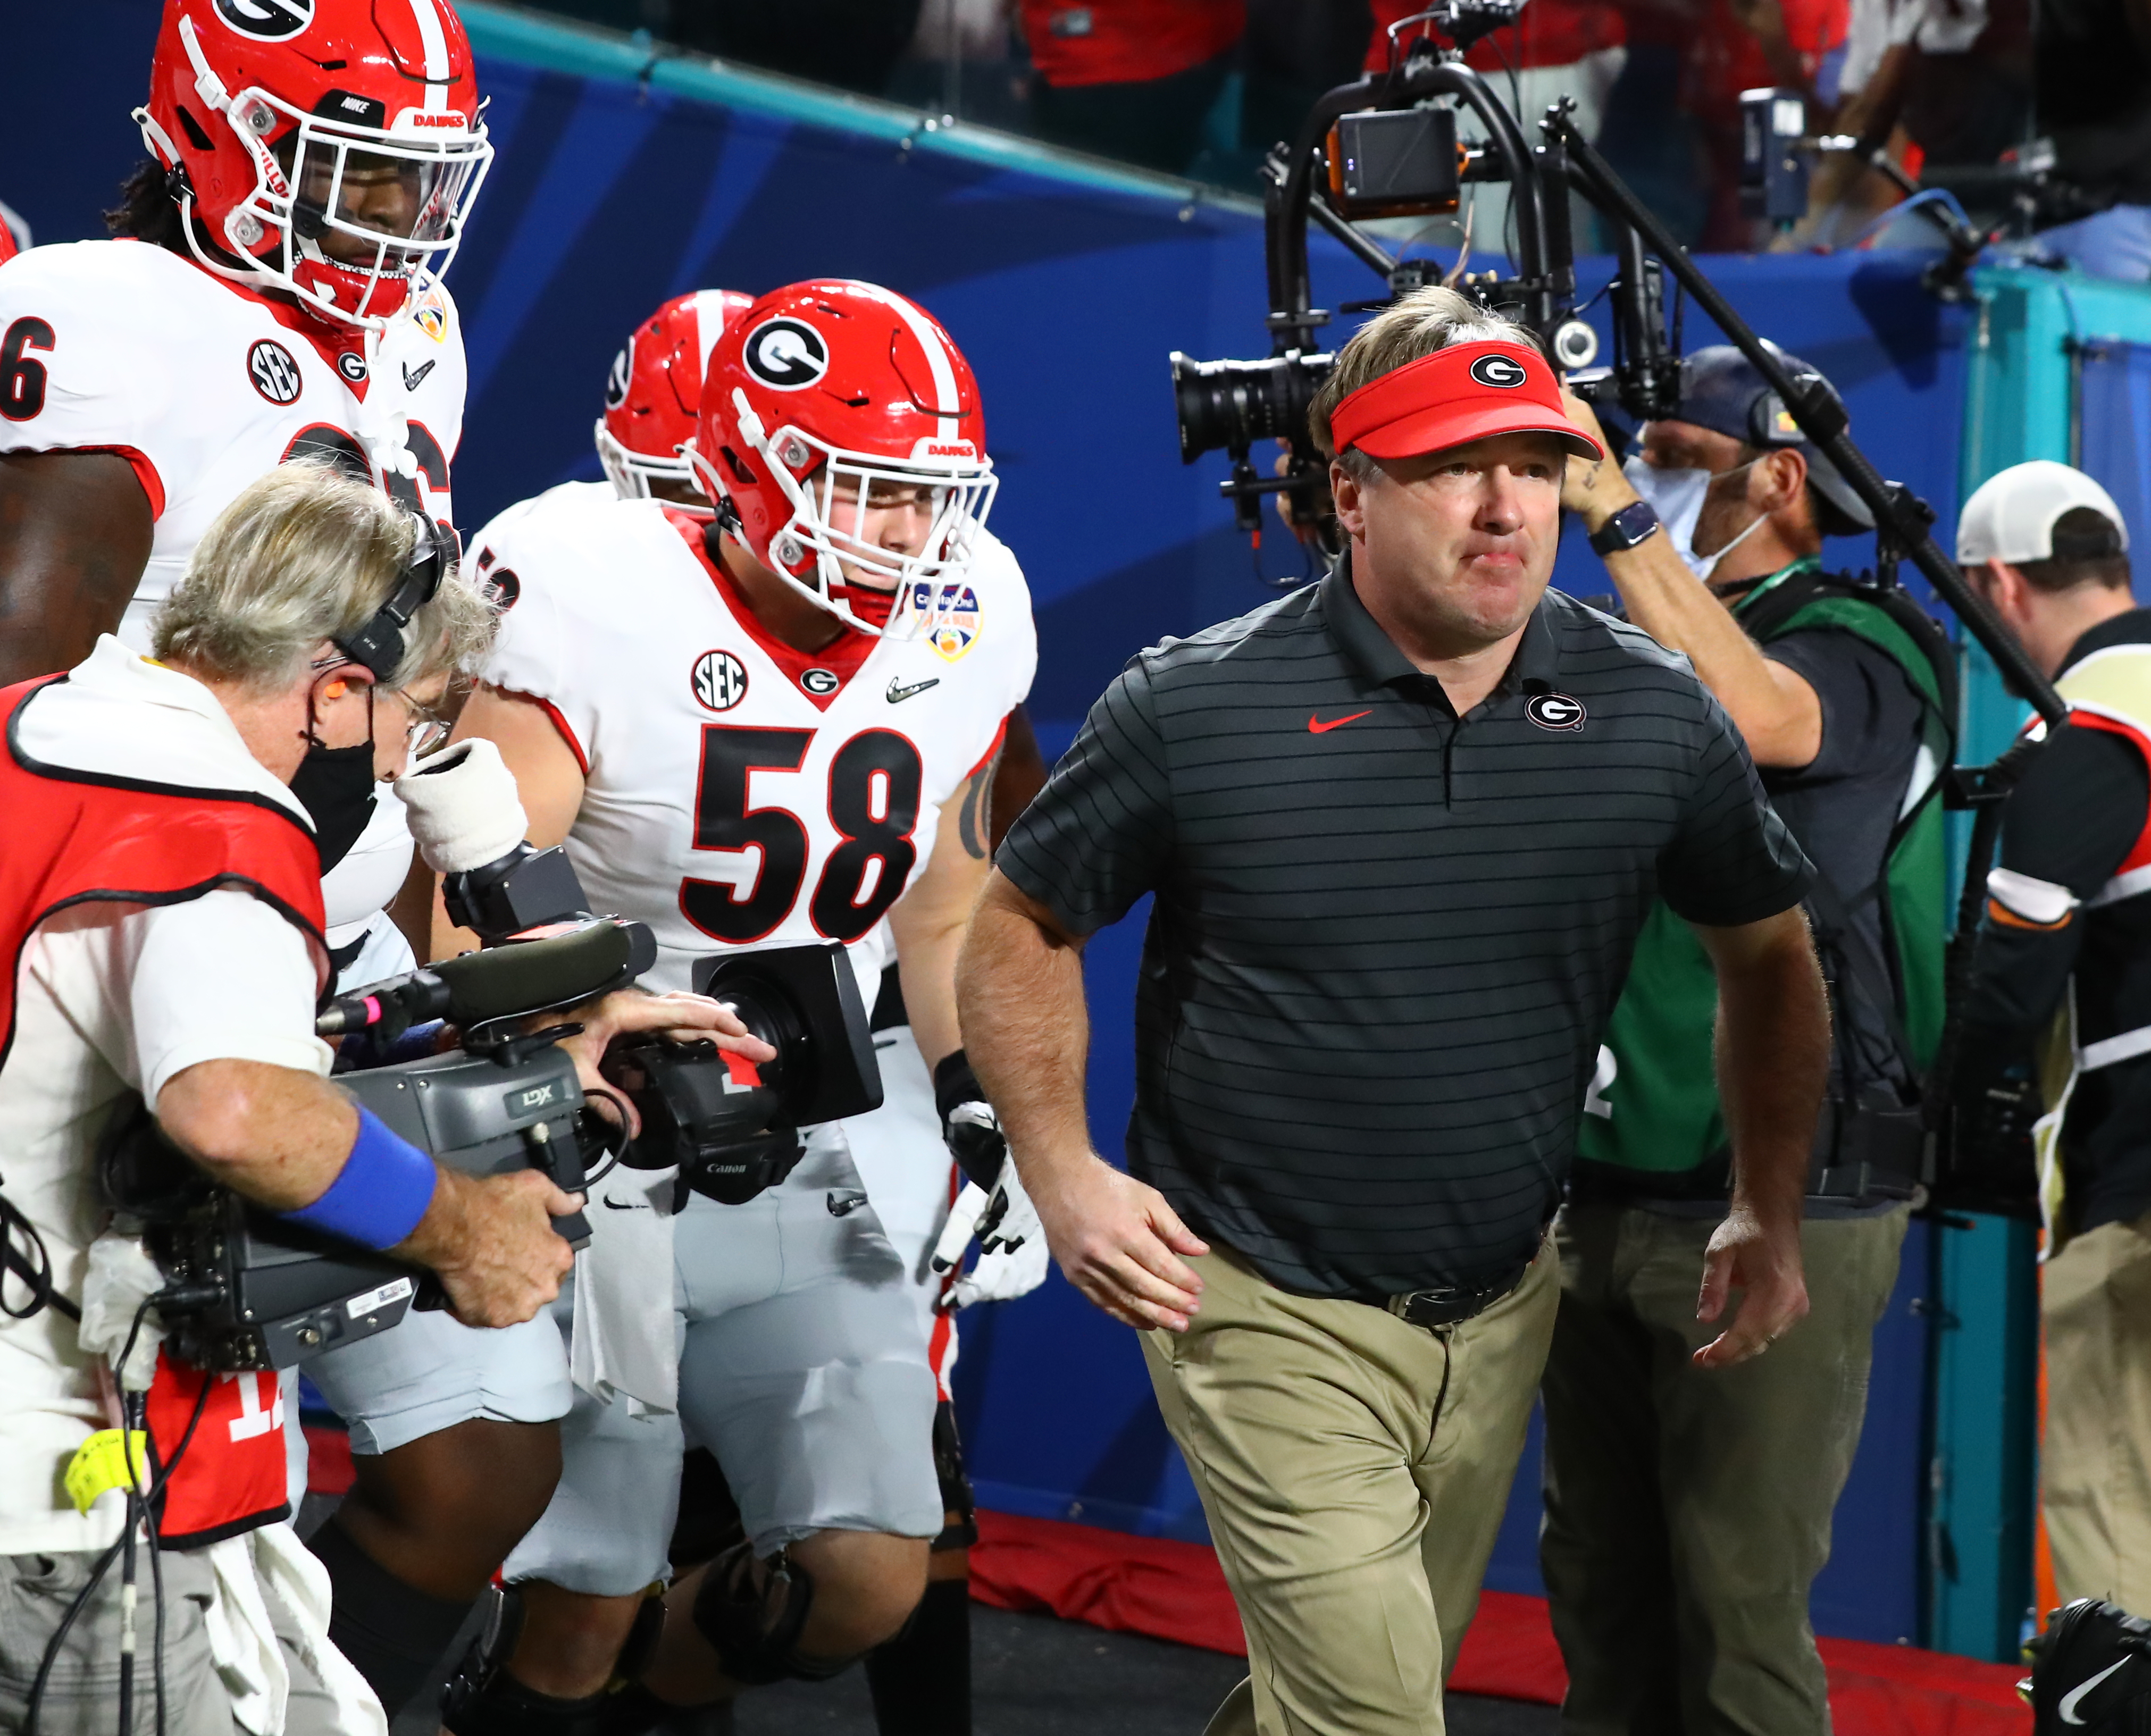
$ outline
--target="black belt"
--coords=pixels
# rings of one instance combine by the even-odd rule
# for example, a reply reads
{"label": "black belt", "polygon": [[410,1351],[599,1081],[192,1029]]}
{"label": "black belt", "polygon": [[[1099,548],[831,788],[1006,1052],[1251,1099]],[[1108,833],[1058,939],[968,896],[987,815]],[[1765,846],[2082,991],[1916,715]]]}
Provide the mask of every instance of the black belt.
{"label": "black belt", "polygon": [[1369,1300],[1410,1325],[1428,1329],[1454,1325],[1474,1318],[1513,1292],[1521,1282],[1531,1263],[1526,1260],[1505,1278],[1480,1286],[1458,1285],[1435,1287]]}

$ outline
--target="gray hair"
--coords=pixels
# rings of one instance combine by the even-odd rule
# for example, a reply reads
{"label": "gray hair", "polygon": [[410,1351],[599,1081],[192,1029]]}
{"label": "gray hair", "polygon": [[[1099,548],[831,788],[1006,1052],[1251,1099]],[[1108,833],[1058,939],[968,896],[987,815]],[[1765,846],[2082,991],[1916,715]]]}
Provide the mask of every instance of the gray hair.
{"label": "gray hair", "polygon": [[1379,463],[1354,447],[1338,453],[1331,436],[1330,417],[1345,397],[1394,370],[1459,342],[1504,341],[1541,348],[1536,335],[1526,326],[1491,313],[1457,291],[1441,286],[1428,286],[1400,298],[1368,322],[1337,353],[1334,365],[1312,399],[1308,419],[1314,443],[1324,457],[1334,458],[1353,478],[1364,484],[1381,473]]}
{"label": "gray hair", "polygon": [[[193,551],[185,574],[164,602],[152,628],[155,655],[260,691],[273,691],[293,683],[321,642],[351,637],[364,626],[387,599],[415,548],[420,529],[413,515],[377,489],[322,460],[281,465],[246,486],[215,520]],[[451,570],[404,630],[406,651],[383,685],[400,687],[475,662],[490,644],[498,621],[495,610],[458,571]]]}

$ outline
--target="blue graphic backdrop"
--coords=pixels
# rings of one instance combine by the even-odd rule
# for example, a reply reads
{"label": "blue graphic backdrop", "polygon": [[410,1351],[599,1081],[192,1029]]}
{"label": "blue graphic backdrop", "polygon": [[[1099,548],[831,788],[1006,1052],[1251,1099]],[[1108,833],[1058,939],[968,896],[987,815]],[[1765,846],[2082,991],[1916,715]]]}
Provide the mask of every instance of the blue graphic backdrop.
{"label": "blue graphic backdrop", "polygon": [[[600,475],[589,438],[607,366],[626,332],[665,297],[698,286],[762,290],[815,274],[868,277],[919,299],[953,332],[979,374],[1001,491],[992,522],[1024,562],[1037,601],[1042,662],[1031,707],[1050,756],[1064,747],[1089,704],[1135,649],[1253,607],[1267,595],[1216,492],[1225,460],[1179,463],[1165,357],[1263,353],[1260,220],[1250,210],[1111,173],[1055,164],[1035,148],[921,130],[916,117],[671,62],[652,66],[622,45],[469,7],[499,157],[449,281],[463,307],[472,367],[472,400],[455,479],[466,529],[559,479]],[[1202,1536],[1198,1504],[1154,1409],[1133,1342],[1054,1276],[1040,1293],[970,1318],[959,1386],[976,1477],[989,1506],[1147,1532]],[[1962,374],[1962,322],[1918,290],[1916,262],[1798,257],[1712,261],[1718,279],[1758,327],[1824,368],[1843,391],[1872,457],[1954,518]],[[12,57],[43,74],[17,82],[0,114],[0,191],[48,242],[100,233],[96,214],[139,153],[125,112],[139,100],[158,12],[151,0],[77,0],[9,19]],[[1869,1426],[1815,1607],[1822,1630],[1890,1641],[1914,1634],[1924,1335],[1909,1306],[1926,1281],[1918,1236],[1880,1339]],[[1131,996],[1144,910],[1091,944],[1091,1121],[1102,1148],[1116,1154],[1132,1091]],[[1535,1460],[1526,1460],[1490,1579],[1497,1587],[1535,1590]],[[1315,257],[1317,298],[1329,306],[1379,293],[1366,271],[1324,241]],[[1607,590],[1602,569],[1571,537],[1556,578],[1579,595]],[[1296,562],[1273,533],[1261,557],[1277,573]],[[1607,261],[1588,261],[1586,291],[1603,285]]]}

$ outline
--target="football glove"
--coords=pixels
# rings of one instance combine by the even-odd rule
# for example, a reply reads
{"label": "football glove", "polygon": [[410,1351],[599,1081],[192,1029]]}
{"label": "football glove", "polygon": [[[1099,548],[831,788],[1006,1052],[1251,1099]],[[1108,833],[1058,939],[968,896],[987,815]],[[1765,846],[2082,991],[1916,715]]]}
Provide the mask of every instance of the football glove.
{"label": "football glove", "polygon": [[932,1270],[944,1274],[960,1265],[969,1243],[976,1236],[979,1250],[976,1262],[952,1284],[937,1304],[941,1312],[954,1313],[975,1302],[1009,1300],[1029,1293],[1044,1282],[1050,1257],[1037,1214],[1013,1163],[1004,1163],[999,1180],[990,1192],[969,1182],[959,1194],[931,1258]]}

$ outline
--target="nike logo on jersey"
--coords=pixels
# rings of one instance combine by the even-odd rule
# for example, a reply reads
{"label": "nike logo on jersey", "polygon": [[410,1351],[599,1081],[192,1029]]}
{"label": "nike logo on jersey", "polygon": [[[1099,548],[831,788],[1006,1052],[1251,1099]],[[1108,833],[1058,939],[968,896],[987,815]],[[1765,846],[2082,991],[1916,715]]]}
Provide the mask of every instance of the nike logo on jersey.
{"label": "nike logo on jersey", "polygon": [[892,676],[886,694],[887,701],[893,706],[940,684],[939,677],[929,678],[908,685],[902,684],[898,677]]}
{"label": "nike logo on jersey", "polygon": [[1323,722],[1310,714],[1308,726],[1309,731],[1317,734],[1324,733],[1372,714],[1368,710]]}
{"label": "nike logo on jersey", "polygon": [[2064,1723],[2083,1726],[2088,1722],[2078,1711],[2082,1700],[2102,1683],[2133,1660],[2125,1657],[2084,1681],[2061,1700],[2057,1708],[2059,1718]]}
{"label": "nike logo on jersey", "polygon": [[619,1202],[608,1196],[601,1197],[601,1203],[609,1209],[620,1210],[647,1210],[650,1208],[646,1202]]}
{"label": "nike logo on jersey", "polygon": [[436,361],[428,360],[414,369],[407,362],[402,365],[402,378],[407,392],[415,392],[436,366]]}

